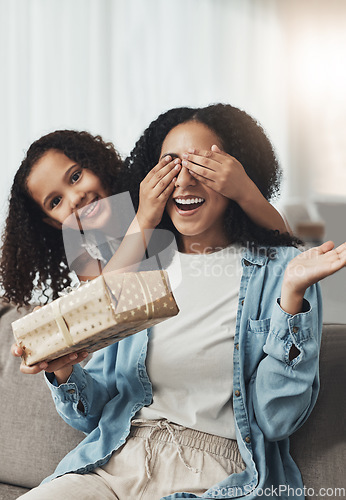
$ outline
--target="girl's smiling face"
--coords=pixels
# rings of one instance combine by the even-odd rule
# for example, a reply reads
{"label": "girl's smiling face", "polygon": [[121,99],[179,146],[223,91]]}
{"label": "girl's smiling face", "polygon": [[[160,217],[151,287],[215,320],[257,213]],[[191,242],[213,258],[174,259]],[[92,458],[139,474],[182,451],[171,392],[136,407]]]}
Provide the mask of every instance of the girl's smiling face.
{"label": "girl's smiling face", "polygon": [[[180,234],[180,239],[179,243],[182,251],[188,253],[201,253],[211,251],[216,248],[223,248],[229,244],[224,228],[224,215],[229,203],[229,199],[203,184],[191,176],[187,168],[182,167],[177,177],[174,190],[166,205],[166,209],[175,227]],[[222,144],[214,132],[202,123],[195,121],[190,121],[174,127],[167,135],[162,145],[160,158],[168,154],[182,158],[182,155],[192,148],[199,150],[210,150],[212,145],[216,145],[222,149]]]}
{"label": "girl's smiling face", "polygon": [[46,216],[43,220],[54,227],[60,229],[63,223],[74,229],[79,229],[79,224],[75,216],[69,217],[77,214],[83,229],[102,228],[107,222],[110,217],[108,200],[100,201],[108,196],[98,176],[88,169],[82,168],[59,150],[52,149],[46,152],[34,165],[27,179],[27,185],[29,193],[39,206]]}

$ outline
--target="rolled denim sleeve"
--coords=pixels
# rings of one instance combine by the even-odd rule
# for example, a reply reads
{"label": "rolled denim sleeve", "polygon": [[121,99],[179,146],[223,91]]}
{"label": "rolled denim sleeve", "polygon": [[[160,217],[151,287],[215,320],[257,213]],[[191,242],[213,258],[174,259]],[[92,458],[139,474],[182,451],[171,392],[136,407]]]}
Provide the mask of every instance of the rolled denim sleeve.
{"label": "rolled denim sleeve", "polygon": [[[263,350],[267,355],[259,364],[256,375],[253,380],[253,398],[254,410],[258,424],[267,439],[272,441],[276,441],[286,438],[298,429],[305,421],[309,415],[316,401],[319,388],[319,354],[322,326],[321,301],[319,285],[315,285],[306,292],[303,312],[295,315],[291,315],[282,310],[278,300],[274,307],[270,324],[270,329]],[[299,349],[299,355],[292,360],[288,359],[293,344]]]}
{"label": "rolled denim sleeve", "polygon": [[[98,425],[104,407],[107,403],[114,395],[110,393],[102,374],[103,357],[100,350],[88,364],[86,369],[82,368],[79,364],[74,365],[72,373],[66,383],[59,385],[57,383],[54,374],[45,374],[45,380],[51,392],[58,413],[69,425],[88,434]],[[95,376],[101,369],[101,376]]]}

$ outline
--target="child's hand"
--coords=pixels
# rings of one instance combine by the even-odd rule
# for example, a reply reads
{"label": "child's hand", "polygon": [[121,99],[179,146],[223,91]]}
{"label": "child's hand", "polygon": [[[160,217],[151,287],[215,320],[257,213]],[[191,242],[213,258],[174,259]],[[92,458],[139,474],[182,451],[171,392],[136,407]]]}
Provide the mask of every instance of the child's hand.
{"label": "child's hand", "polygon": [[247,194],[249,188],[253,183],[246,173],[242,165],[237,159],[222,151],[214,144],[210,151],[200,151],[196,149],[190,150],[183,155],[182,165],[188,169],[194,178],[224,196],[235,201],[240,205]]}
{"label": "child's hand", "polygon": [[[84,351],[81,352],[68,354],[49,362],[45,361],[29,366],[25,365],[23,361],[20,366],[20,371],[25,374],[36,374],[45,371],[49,373],[54,372],[57,380],[59,384],[66,382],[72,372],[73,365],[81,362],[87,357],[88,353]],[[12,344],[11,349],[11,354],[16,357],[20,357],[24,354],[22,348],[16,344]]]}
{"label": "child's hand", "polygon": [[139,206],[137,214],[137,219],[142,229],[153,229],[160,223],[165,207],[169,197],[174,190],[176,177],[181,169],[181,161],[178,157],[172,160],[171,156],[164,156],[159,162],[147,175],[143,180],[140,185],[139,202]]}
{"label": "child's hand", "polygon": [[281,306],[287,313],[294,314],[301,311],[290,312],[297,306],[302,303],[304,294],[307,288],[324,278],[333,274],[346,266],[346,242],[335,248],[333,241],[327,241],[321,245],[310,249],[300,254],[290,261],[286,269],[282,287]]}

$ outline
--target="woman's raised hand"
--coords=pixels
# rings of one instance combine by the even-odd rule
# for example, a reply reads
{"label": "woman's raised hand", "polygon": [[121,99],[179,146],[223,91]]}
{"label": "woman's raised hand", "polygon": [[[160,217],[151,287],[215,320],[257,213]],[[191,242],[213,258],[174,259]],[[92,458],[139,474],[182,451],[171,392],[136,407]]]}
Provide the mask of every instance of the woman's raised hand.
{"label": "woman's raised hand", "polygon": [[282,288],[281,301],[281,307],[287,312],[294,314],[300,311],[290,312],[302,303],[304,294],[307,288],[325,278],[346,267],[346,242],[335,248],[333,241],[328,241],[317,247],[314,247],[300,254],[290,261],[285,271]]}
{"label": "woman's raised hand", "polygon": [[237,159],[222,151],[215,145],[208,151],[201,151],[193,148],[183,155],[182,165],[189,169],[191,175],[196,179],[222,195],[235,201],[241,205],[243,200],[246,196],[249,188],[253,183],[246,173],[242,165]]}
{"label": "woman's raised hand", "polygon": [[306,289],[310,286],[324,278],[329,276],[346,266],[346,242],[335,248],[333,241],[328,241],[317,247],[314,247],[300,254],[290,261],[285,272],[285,280],[295,292],[304,294]]}
{"label": "woman's raised hand", "polygon": [[181,169],[181,160],[178,158],[173,159],[169,155],[162,158],[158,163],[147,175],[140,184],[139,201],[139,207],[137,213],[137,219],[142,229],[151,229],[156,227],[160,222],[167,202],[169,197],[174,190],[176,177]]}

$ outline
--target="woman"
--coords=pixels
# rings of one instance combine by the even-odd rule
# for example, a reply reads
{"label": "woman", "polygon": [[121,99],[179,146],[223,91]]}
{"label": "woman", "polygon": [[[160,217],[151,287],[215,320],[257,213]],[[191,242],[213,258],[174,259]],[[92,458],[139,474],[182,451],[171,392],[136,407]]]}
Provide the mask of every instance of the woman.
{"label": "woman", "polygon": [[[317,281],[346,265],[346,243],[334,250],[331,242],[301,254],[294,247],[294,238],[261,229],[251,222],[242,210],[243,195],[235,203],[208,183],[220,181],[219,173],[227,166],[240,164],[262,196],[267,199],[277,189],[279,169],[270,144],[261,128],[245,113],[230,106],[215,105],[202,110],[176,109],[161,115],[149,128],[138,142],[128,162],[130,170],[144,174],[165,156],[181,158],[182,165],[167,203],[162,225],[173,229],[177,237],[179,251],[167,270],[174,280],[174,260],[180,257],[184,279],[175,292],[181,314],[148,331],[144,331],[95,353],[85,370],[75,363],[57,360],[45,366],[47,380],[60,415],[71,425],[88,434],[83,442],[64,459],[48,481],[22,498],[146,498],[150,499],[258,497],[269,487],[273,499],[278,488],[290,486],[290,491],[280,489],[282,498],[302,498],[300,473],[288,453],[288,436],[304,423],[315,403],[318,390],[318,354],[322,323]],[[141,191],[150,181],[150,175],[142,182]],[[221,273],[205,272],[217,266]]]}

